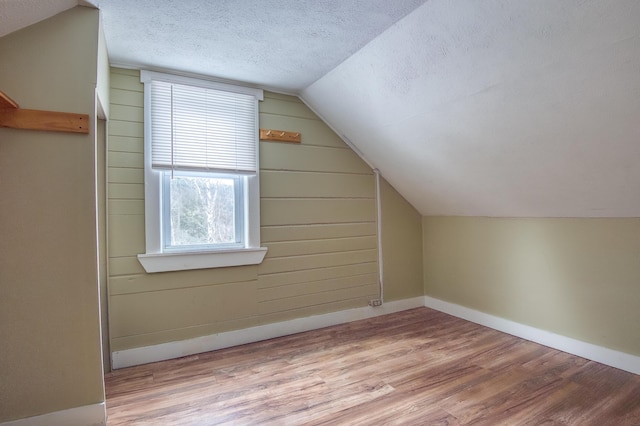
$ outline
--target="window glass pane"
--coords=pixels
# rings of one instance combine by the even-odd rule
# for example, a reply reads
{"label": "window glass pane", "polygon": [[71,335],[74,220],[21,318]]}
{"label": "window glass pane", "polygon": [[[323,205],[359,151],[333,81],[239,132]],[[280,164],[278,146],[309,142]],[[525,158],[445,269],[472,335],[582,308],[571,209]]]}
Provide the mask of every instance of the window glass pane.
{"label": "window glass pane", "polygon": [[235,245],[242,243],[242,221],[239,215],[242,211],[241,177],[199,174],[177,173],[172,177],[170,172],[165,172],[164,184],[165,204],[165,243],[166,247],[175,249],[206,246]]}

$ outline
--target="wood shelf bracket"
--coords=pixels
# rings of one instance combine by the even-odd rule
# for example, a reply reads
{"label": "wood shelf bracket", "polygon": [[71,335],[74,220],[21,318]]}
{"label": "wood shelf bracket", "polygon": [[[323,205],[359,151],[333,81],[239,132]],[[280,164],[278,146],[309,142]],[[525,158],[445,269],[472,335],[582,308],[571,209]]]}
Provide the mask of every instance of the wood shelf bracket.
{"label": "wood shelf bracket", "polygon": [[260,140],[273,141],[285,142],[292,143],[301,143],[301,133],[297,132],[278,130],[264,129],[260,128]]}
{"label": "wood shelf bracket", "polygon": [[0,127],[19,129],[65,132],[80,133],[89,134],[89,116],[86,114],[81,114],[61,112],[23,109],[12,99],[0,90]]}

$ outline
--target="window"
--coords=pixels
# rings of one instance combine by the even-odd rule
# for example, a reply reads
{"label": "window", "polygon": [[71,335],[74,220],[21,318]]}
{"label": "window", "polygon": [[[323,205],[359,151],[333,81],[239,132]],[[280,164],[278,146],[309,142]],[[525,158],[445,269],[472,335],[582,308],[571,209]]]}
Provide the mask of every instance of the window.
{"label": "window", "polygon": [[145,161],[145,213],[146,253],[137,256],[147,272],[154,272],[242,265],[260,263],[266,254],[266,248],[260,247],[259,230],[258,103],[262,98],[262,90],[142,70],[140,80],[144,83],[145,129],[144,157]]}
{"label": "window", "polygon": [[245,183],[243,177],[231,174],[176,172],[162,171],[162,194],[164,202],[162,216],[163,226],[163,244],[165,251],[190,251],[203,249],[244,248],[244,219],[243,196]]}

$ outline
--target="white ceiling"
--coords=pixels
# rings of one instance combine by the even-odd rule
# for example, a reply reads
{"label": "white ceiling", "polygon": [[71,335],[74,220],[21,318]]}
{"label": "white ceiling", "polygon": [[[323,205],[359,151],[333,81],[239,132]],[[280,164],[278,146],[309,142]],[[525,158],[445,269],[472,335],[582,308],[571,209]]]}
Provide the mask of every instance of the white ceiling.
{"label": "white ceiling", "polygon": [[294,93],[314,82],[426,0],[271,0],[135,0],[99,0],[98,5],[103,13],[103,19],[110,60],[114,63],[127,66],[163,68],[252,83],[261,86]]}
{"label": "white ceiling", "polygon": [[97,0],[0,0],[0,37],[43,20],[76,6],[96,7]]}
{"label": "white ceiling", "polygon": [[460,215],[557,217],[640,216],[640,2],[613,0],[462,1],[430,0],[300,94],[322,117],[351,142],[424,215]]}
{"label": "white ceiling", "polygon": [[[541,216],[640,216],[640,2],[628,0],[547,0],[525,1],[501,0],[216,0],[91,0],[101,8],[111,62],[122,65],[170,69],[241,81],[300,95],[327,123],[361,152],[423,215]],[[79,0],[0,0],[0,36],[79,4]]]}
{"label": "white ceiling", "polygon": [[45,19],[77,5],[79,0],[57,0],[53,1],[31,0],[0,0],[0,37],[1,37],[17,30]]}

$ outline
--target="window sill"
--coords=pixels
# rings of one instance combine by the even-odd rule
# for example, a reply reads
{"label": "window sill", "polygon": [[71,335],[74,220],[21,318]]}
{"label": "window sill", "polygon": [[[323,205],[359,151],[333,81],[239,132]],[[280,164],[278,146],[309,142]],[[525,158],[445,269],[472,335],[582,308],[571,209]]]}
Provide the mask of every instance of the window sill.
{"label": "window sill", "polygon": [[260,264],[263,260],[267,252],[267,248],[262,247],[255,248],[209,252],[162,253],[154,254],[138,254],[138,259],[147,273],[201,269],[236,266]]}

